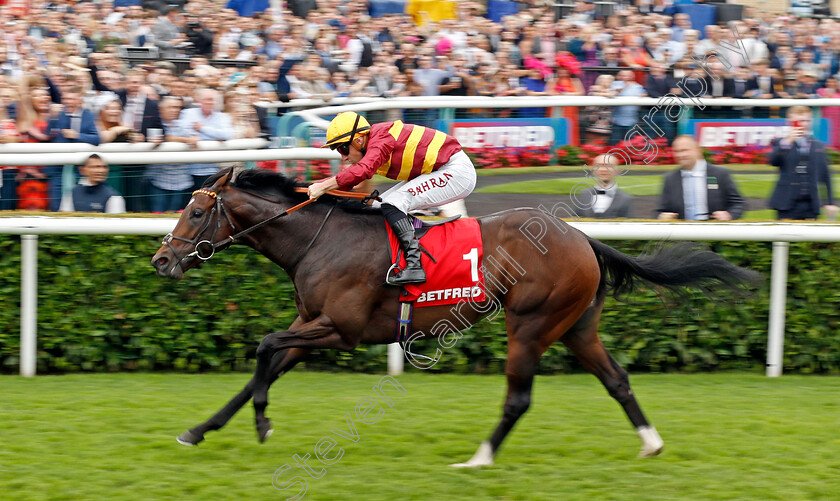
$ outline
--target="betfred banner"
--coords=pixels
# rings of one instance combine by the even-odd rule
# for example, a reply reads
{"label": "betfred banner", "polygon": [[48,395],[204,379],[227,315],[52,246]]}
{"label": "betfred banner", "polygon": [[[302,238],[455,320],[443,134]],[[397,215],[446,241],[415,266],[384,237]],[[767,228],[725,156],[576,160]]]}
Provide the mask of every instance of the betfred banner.
{"label": "betfred banner", "polygon": [[436,124],[436,128],[446,132],[456,138],[463,148],[553,148],[571,143],[569,120],[565,118],[534,118],[532,119],[492,119],[470,120],[439,120]]}
{"label": "betfred banner", "polygon": [[[784,119],[740,119],[736,120],[689,120],[687,125],[700,146],[712,150],[732,146],[744,147],[749,146],[763,147],[768,146],[773,139],[787,136],[789,132],[789,126]],[[827,119],[819,119],[814,124],[814,137],[826,143],[828,142],[830,125]]]}

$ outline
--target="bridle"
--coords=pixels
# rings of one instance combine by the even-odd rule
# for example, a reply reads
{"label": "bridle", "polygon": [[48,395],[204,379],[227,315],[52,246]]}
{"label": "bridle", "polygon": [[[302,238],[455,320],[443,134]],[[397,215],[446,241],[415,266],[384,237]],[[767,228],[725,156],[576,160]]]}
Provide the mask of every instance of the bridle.
{"label": "bridle", "polygon": [[[224,205],[221,194],[205,188],[201,188],[192,193],[193,197],[200,194],[211,197],[215,202],[204,224],[193,239],[177,236],[170,233],[163,238],[162,244],[167,246],[177,260],[171,269],[175,269],[185,259],[189,257],[196,257],[203,262],[208,260],[214,256],[217,249],[223,249],[233,244],[242,237],[317,200],[312,198],[274,215],[251,227],[238,232],[218,242],[214,242],[216,235],[221,228],[222,214],[227,221],[233,233],[237,230]],[[331,190],[326,194],[346,198],[359,199],[365,202],[369,200],[380,200],[377,190],[370,194]],[[332,205],[323,220],[319,228],[301,255],[295,260],[290,269],[294,268],[308,252],[317,239],[334,209],[336,205]],[[193,246],[193,251],[180,257],[172,244],[172,240],[179,240]],[[210,239],[201,239],[201,235],[210,227],[215,218],[215,227]],[[307,188],[294,188],[298,192],[308,192]],[[213,217],[218,212],[219,216]]]}

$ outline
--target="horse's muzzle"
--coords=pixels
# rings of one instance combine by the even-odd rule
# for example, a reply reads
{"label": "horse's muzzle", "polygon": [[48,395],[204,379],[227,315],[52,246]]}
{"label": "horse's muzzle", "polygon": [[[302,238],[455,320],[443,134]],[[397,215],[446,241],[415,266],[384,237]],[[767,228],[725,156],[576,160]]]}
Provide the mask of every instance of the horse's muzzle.
{"label": "horse's muzzle", "polygon": [[152,266],[156,269],[158,275],[162,277],[166,277],[178,280],[182,278],[184,274],[181,263],[174,262],[167,254],[170,254],[167,249],[162,249],[154,255],[151,261]]}

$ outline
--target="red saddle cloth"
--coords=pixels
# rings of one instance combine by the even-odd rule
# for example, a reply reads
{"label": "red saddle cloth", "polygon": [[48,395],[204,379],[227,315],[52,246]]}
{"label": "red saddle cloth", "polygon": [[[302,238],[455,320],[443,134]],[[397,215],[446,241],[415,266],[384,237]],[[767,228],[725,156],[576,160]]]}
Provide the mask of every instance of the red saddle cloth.
{"label": "red saddle cloth", "polygon": [[[421,262],[427,276],[427,281],[422,284],[412,284],[404,286],[405,293],[399,299],[406,302],[413,301],[416,307],[434,306],[458,303],[462,301],[471,302],[482,302],[486,300],[484,289],[484,277],[482,271],[483,249],[479,223],[474,219],[460,219],[455,221],[438,226],[431,227],[420,239],[420,245],[434,257],[435,263],[426,253],[422,251]],[[392,257],[400,254],[399,269],[405,268],[405,259],[400,250],[398,240],[386,221]]]}

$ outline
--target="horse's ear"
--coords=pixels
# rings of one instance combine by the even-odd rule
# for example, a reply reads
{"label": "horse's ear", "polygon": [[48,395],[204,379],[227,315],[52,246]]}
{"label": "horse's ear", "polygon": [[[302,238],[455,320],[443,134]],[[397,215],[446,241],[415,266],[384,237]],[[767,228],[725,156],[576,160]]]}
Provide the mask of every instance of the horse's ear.
{"label": "horse's ear", "polygon": [[228,183],[231,184],[235,181],[238,176],[239,178],[239,174],[242,170],[243,169],[238,169],[235,167],[231,167],[230,170],[230,176],[228,179]]}
{"label": "horse's ear", "polygon": [[222,175],[219,180],[217,187],[225,186],[231,183],[235,180],[237,172],[234,167],[229,167]]}

